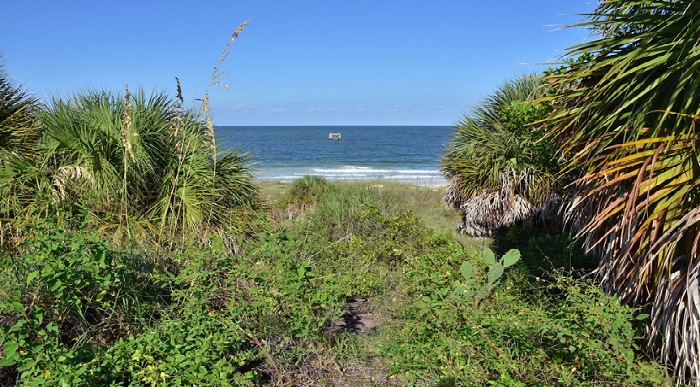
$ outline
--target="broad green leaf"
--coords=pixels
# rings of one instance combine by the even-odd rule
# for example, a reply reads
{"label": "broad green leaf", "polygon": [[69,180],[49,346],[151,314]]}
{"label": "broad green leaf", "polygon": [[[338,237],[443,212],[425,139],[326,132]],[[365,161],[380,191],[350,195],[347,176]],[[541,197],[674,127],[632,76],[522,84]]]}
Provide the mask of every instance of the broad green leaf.
{"label": "broad green leaf", "polygon": [[51,291],[55,291],[61,287],[63,286],[63,282],[61,280],[57,279],[54,283],[52,287],[51,286]]}
{"label": "broad green leaf", "polygon": [[484,261],[487,265],[491,266],[496,264],[496,260],[494,252],[490,249],[489,250],[488,248],[483,251],[482,256]]}
{"label": "broad green leaf", "polygon": [[503,267],[506,268],[512,266],[519,261],[521,257],[521,252],[517,249],[511,249],[502,257]]}
{"label": "broad green leaf", "polygon": [[38,276],[39,272],[38,270],[34,270],[36,271],[32,271],[27,277],[27,279],[26,283],[29,284],[30,284],[32,280],[36,278]]}
{"label": "broad green leaf", "polygon": [[498,264],[496,265],[490,267],[490,268],[487,276],[489,285],[492,286],[500,279],[504,272],[504,268],[502,265]]}
{"label": "broad green leaf", "polygon": [[9,341],[4,344],[3,348],[3,352],[6,359],[11,360],[19,360],[18,350],[19,348],[19,344],[15,342],[11,341]]}
{"label": "broad green leaf", "polygon": [[469,262],[465,261],[461,266],[460,270],[461,274],[466,281],[471,281],[473,278],[473,268],[471,264]]}

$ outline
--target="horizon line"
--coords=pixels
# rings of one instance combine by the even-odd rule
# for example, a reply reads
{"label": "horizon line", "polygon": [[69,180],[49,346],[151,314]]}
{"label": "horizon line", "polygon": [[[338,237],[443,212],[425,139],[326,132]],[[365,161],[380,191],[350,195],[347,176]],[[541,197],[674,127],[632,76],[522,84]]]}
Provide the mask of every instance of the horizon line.
{"label": "horizon line", "polygon": [[244,126],[248,127],[252,126],[269,127],[273,126],[284,127],[297,127],[301,126],[310,127],[337,127],[341,126],[348,127],[376,126],[382,126],[387,127],[391,126],[396,127],[411,127],[409,126],[418,127],[449,127],[456,126],[456,124],[313,124],[309,125],[303,124],[245,124],[225,125],[215,124],[214,127],[225,127]]}

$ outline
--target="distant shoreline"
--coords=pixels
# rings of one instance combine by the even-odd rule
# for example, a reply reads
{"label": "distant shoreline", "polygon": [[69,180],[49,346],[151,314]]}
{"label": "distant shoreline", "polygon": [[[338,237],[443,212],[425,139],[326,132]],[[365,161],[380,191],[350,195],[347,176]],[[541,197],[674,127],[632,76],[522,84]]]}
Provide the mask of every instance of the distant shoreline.
{"label": "distant shoreline", "polygon": [[[393,179],[357,179],[353,180],[351,179],[326,179],[330,182],[348,184],[364,184],[374,186],[381,186],[384,184],[397,184],[411,186],[415,186],[427,188],[444,188],[449,185],[447,181],[442,178],[440,182],[430,181],[403,180]],[[255,181],[258,184],[279,184],[284,185],[293,183],[296,179],[281,180],[277,179],[264,179],[256,178]],[[299,176],[298,179],[302,178],[304,176]]]}
{"label": "distant shoreline", "polygon": [[321,166],[307,166],[273,167],[252,168],[258,180],[273,180],[285,182],[295,181],[305,176],[316,176],[324,178],[329,181],[389,181],[402,182],[414,185],[447,185],[446,181],[437,167],[427,168],[404,166],[388,166],[380,167],[347,165],[341,166],[328,164]]}

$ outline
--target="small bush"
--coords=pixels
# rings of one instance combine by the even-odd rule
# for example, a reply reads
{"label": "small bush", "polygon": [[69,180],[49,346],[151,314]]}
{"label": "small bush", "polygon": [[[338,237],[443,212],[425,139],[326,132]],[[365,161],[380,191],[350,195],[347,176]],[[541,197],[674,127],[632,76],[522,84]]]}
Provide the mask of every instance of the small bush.
{"label": "small bush", "polygon": [[78,357],[78,351],[64,351],[61,356],[55,357],[52,362],[32,369],[39,370],[30,376],[25,373],[22,380],[35,385],[108,385],[116,383],[120,385],[176,385],[180,386],[201,385],[252,385],[260,376],[251,368],[260,362],[259,355],[244,338],[231,332],[231,328],[206,311],[198,309],[191,310],[175,319],[167,319],[160,324],[141,333],[120,339],[111,347],[99,347]]}
{"label": "small bush", "polygon": [[[671,385],[664,368],[642,357],[636,344],[639,337],[638,321],[647,317],[633,309],[619,304],[613,297],[607,296],[594,284],[559,275],[535,288],[530,282],[518,283],[509,278],[493,289],[493,293],[477,305],[460,292],[455,293],[449,282],[455,281],[462,291],[464,273],[459,278],[457,266],[436,268],[425,263],[411,268],[408,274],[415,286],[408,296],[414,300],[402,310],[401,318],[386,328],[386,332],[379,344],[380,353],[388,359],[392,371],[398,378],[429,383],[448,383],[466,385],[558,385],[569,386],[592,385]],[[470,271],[469,279],[480,274]],[[528,295],[519,293],[528,288]]]}
{"label": "small bush", "polygon": [[2,366],[16,366],[25,381],[39,376],[44,369],[52,369],[51,364],[67,359],[82,359],[96,347],[110,345],[120,338],[139,331],[158,316],[159,305],[167,304],[168,292],[159,287],[151,274],[153,267],[141,256],[113,250],[95,234],[78,232],[64,228],[65,224],[54,218],[36,221],[35,229],[15,253],[5,257],[2,266],[10,270],[2,274],[7,281],[0,291],[0,315],[4,321],[0,331],[0,342],[3,346]]}
{"label": "small bush", "polygon": [[320,176],[314,175],[307,175],[294,181],[286,196],[286,200],[288,204],[293,203],[300,204],[313,204],[321,196],[328,185],[328,183],[326,179]]}

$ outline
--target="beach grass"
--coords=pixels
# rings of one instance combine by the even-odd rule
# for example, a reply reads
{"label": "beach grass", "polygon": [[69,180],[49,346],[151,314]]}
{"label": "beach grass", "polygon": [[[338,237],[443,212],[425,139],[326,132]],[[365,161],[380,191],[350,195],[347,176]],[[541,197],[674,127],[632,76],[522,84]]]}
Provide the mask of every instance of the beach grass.
{"label": "beach grass", "polygon": [[105,241],[105,235],[81,223],[49,218],[37,224],[27,244],[0,257],[1,324],[12,329],[0,330],[4,358],[0,356],[0,382],[34,385],[107,385],[117,383],[136,385],[320,385],[343,386],[502,385],[670,385],[663,368],[634,347],[643,315],[606,295],[592,283],[558,268],[532,275],[527,264],[543,259],[544,247],[558,247],[546,236],[538,236],[541,248],[523,248],[518,263],[511,258],[519,253],[495,254],[486,248],[491,240],[456,235],[457,214],[442,207],[442,188],[387,182],[337,182],[311,177],[290,183],[266,182],[258,184],[266,213],[248,227],[209,235],[204,245],[186,245],[174,252],[143,244],[127,250]]}
{"label": "beach grass", "polygon": [[[404,183],[382,180],[371,181],[333,182],[340,186],[351,186],[371,188],[375,190],[396,208],[400,208],[404,211],[413,213],[426,227],[438,233],[446,233],[463,245],[472,248],[481,248],[488,247],[491,242],[491,238],[483,238],[473,237],[459,232],[457,227],[460,217],[459,212],[444,205],[443,198],[445,191],[445,186],[440,185],[434,186]],[[260,195],[269,206],[282,210],[287,204],[287,194],[293,182],[262,181],[258,183],[260,190]]]}

